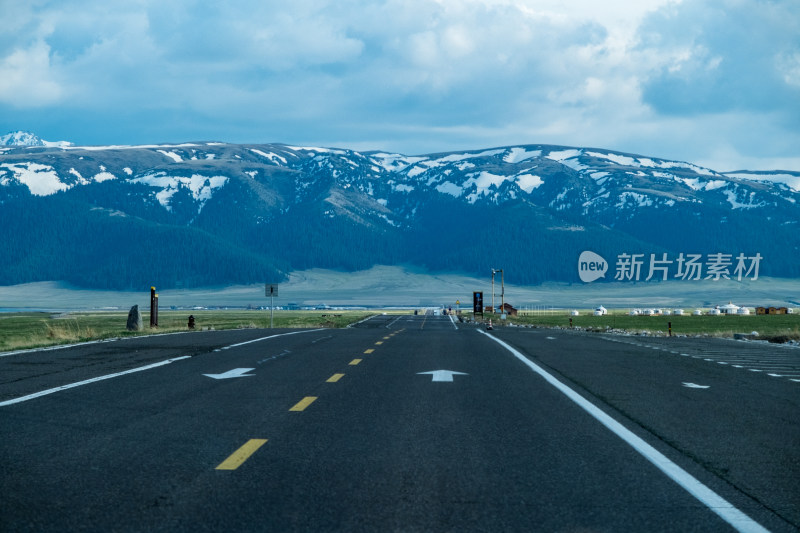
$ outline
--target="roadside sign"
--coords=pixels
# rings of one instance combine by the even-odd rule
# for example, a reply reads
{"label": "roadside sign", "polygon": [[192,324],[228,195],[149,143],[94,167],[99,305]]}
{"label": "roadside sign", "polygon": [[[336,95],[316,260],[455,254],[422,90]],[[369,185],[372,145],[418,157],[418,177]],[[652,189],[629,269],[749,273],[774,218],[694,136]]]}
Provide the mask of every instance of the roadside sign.
{"label": "roadside sign", "polygon": [[474,291],[473,294],[473,314],[479,314],[483,317],[483,291]]}

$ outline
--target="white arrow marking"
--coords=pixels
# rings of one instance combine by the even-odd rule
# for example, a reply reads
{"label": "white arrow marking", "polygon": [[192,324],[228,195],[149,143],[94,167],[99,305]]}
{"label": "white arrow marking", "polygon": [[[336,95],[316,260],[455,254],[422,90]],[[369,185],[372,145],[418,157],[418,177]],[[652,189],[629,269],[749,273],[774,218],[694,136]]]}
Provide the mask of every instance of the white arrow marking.
{"label": "white arrow marking", "polygon": [[432,375],[432,382],[453,382],[453,375],[468,375],[467,373],[445,370],[435,370],[437,371],[422,372],[417,375]]}
{"label": "white arrow marking", "polygon": [[705,389],[710,388],[710,386],[700,385],[693,383],[687,382],[683,382],[682,384],[683,386],[688,388]]}
{"label": "white arrow marking", "polygon": [[246,373],[255,369],[252,368],[236,368],[221,374],[202,374],[205,376],[215,379],[223,379],[243,377],[254,376],[254,374],[248,374]]}

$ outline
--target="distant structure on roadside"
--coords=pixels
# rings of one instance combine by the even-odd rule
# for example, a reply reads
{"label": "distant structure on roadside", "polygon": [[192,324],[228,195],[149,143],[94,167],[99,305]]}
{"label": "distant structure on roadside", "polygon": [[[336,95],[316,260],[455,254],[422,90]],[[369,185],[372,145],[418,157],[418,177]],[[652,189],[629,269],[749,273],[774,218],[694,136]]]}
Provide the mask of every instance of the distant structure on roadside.
{"label": "distant structure on roadside", "polygon": [[756,307],[756,315],[776,315],[793,314],[794,310],[784,307],[777,308],[773,307]]}

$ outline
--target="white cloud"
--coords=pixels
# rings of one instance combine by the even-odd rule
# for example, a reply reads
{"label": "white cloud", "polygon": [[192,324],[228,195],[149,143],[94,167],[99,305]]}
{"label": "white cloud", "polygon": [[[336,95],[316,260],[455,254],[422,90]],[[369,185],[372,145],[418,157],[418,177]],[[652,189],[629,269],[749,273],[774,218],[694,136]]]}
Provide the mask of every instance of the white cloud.
{"label": "white cloud", "polygon": [[62,88],[55,78],[50,61],[50,48],[44,41],[37,41],[27,48],[14,50],[0,60],[0,101],[18,107],[27,108],[53,104],[59,101],[62,95]]}
{"label": "white cloud", "polygon": [[[0,126],[12,131],[31,116],[46,126],[56,103],[63,123],[81,123],[80,134],[99,136],[98,143],[154,142],[195,140],[266,141],[335,145],[418,153],[538,142],[603,147],[687,160],[717,159],[716,154],[748,162],[789,160],[797,150],[788,147],[800,115],[800,48],[791,31],[799,16],[789,0],[755,4],[755,0],[645,0],[634,2],[627,0],[387,0],[379,3],[354,0],[285,2],[275,0],[209,4],[195,0],[118,2],[94,0],[29,6],[0,0],[14,15],[0,41]],[[40,135],[85,142],[67,129]]]}

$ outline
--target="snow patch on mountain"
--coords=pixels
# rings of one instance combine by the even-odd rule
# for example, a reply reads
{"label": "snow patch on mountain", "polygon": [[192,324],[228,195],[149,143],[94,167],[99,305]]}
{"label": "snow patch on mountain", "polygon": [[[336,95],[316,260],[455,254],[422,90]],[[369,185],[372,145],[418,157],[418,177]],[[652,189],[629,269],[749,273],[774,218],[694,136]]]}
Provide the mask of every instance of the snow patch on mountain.
{"label": "snow patch on mountain", "polygon": [[374,164],[387,171],[394,173],[400,173],[408,167],[428,158],[425,157],[410,157],[399,154],[387,153],[380,152],[369,155]]}
{"label": "snow patch on mountain", "polygon": [[653,199],[650,197],[639,193],[626,191],[620,194],[618,203],[615,206],[620,209],[630,205],[635,205],[639,207],[649,207],[653,205]]}
{"label": "snow patch on mountain", "polygon": [[732,172],[730,173],[725,173],[726,176],[753,181],[762,181],[776,183],[781,183],[785,185],[795,192],[800,192],[800,173],[773,173],[751,172]]}
{"label": "snow patch on mountain", "polygon": [[507,163],[514,164],[533,158],[541,157],[541,150],[528,151],[522,147],[514,147],[509,149],[508,153],[502,159]]}
{"label": "snow patch on mountain", "polygon": [[268,153],[257,149],[250,149],[252,152],[273,162],[280,161],[284,165],[288,165],[286,158],[272,152]]}
{"label": "snow patch on mountain", "polygon": [[[47,196],[70,189],[69,185],[61,182],[57,173],[52,166],[29,162],[22,163],[8,163],[0,164],[0,169],[4,169],[11,173],[12,177],[27,187],[33,195],[40,196]],[[8,178],[3,178],[2,184],[6,184]]]}
{"label": "snow patch on mountain", "polygon": [[451,195],[457,198],[461,196],[463,192],[463,188],[456,184],[447,181],[436,186],[435,189],[441,193]]}
{"label": "snow patch on mountain", "polygon": [[748,198],[750,201],[750,203],[743,203],[739,202],[735,191],[727,190],[723,192],[726,196],[728,201],[733,209],[748,209],[760,207],[764,205],[763,203],[753,203],[753,197],[754,193],[751,193]]}
{"label": "snow patch on mountain", "polygon": [[559,162],[563,162],[568,159],[577,158],[582,154],[582,151],[577,149],[567,149],[554,151],[549,152],[547,156],[544,156],[548,159]]}
{"label": "snow patch on mountain", "polygon": [[516,177],[516,182],[519,188],[529,194],[544,183],[541,177],[536,175],[528,174],[521,174]]}
{"label": "snow patch on mountain", "polygon": [[467,196],[469,203],[474,204],[480,196],[485,196],[489,194],[492,187],[496,189],[500,187],[509,177],[498,175],[484,171],[477,174],[472,174],[468,175],[469,179],[464,182],[463,187],[464,190],[475,188],[474,192]]}
{"label": "snow patch on mountain", "polygon": [[183,162],[183,158],[178,154],[173,151],[158,150],[156,151],[160,153],[173,160],[174,162],[179,163]]}
{"label": "snow patch on mountain", "polygon": [[94,175],[92,179],[96,182],[100,183],[101,182],[118,179],[115,175],[109,172],[101,172]]}
{"label": "snow patch on mountain", "polygon": [[142,183],[161,190],[154,194],[157,200],[167,211],[172,211],[171,200],[175,193],[182,188],[189,189],[194,200],[199,203],[198,214],[207,201],[212,197],[215,190],[224,186],[229,179],[225,176],[203,176],[196,173],[189,177],[169,175],[165,172],[155,172],[128,181],[135,183]]}

